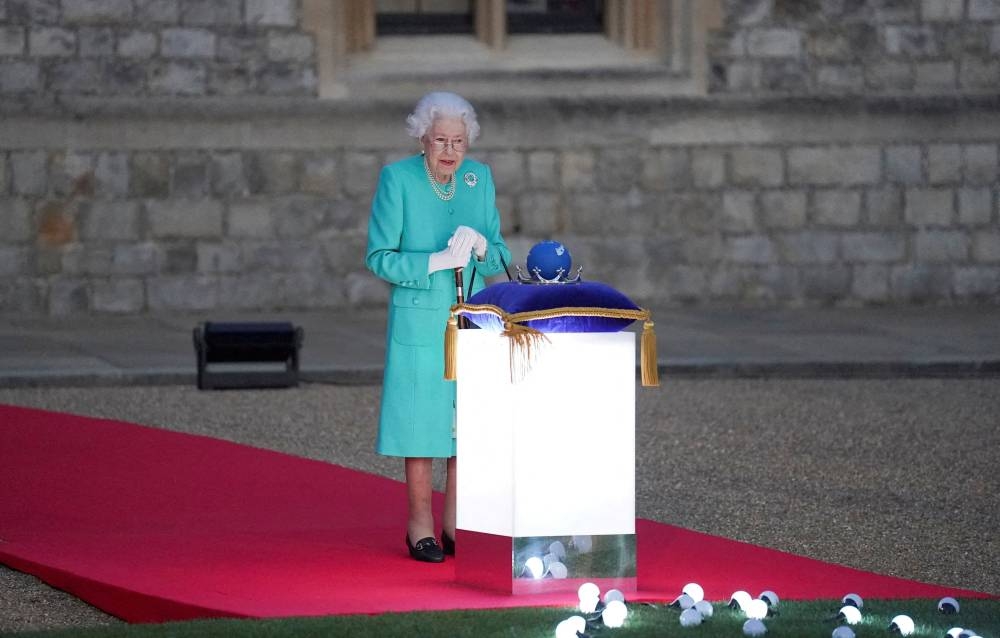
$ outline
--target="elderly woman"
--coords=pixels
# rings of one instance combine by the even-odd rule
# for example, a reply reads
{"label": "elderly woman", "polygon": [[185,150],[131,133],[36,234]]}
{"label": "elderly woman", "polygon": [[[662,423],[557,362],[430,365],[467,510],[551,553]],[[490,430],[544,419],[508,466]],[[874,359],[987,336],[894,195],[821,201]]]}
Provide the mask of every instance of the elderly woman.
{"label": "elderly woman", "polygon": [[[377,276],[391,283],[387,333],[387,349],[377,445],[377,453],[404,458],[409,507],[406,540],[410,555],[418,561],[443,562],[445,554],[454,554],[456,461],[454,381],[444,381],[444,334],[451,305],[456,301],[455,268],[464,268],[464,282],[482,289],[485,277],[502,272],[511,255],[502,238],[490,167],[464,157],[480,130],[474,109],[465,99],[453,93],[435,92],[422,97],[407,120],[409,135],[420,141],[422,152],[385,166],[381,171],[370,214],[366,266]],[[446,492],[440,545],[436,539],[432,505],[432,459],[447,458]]]}

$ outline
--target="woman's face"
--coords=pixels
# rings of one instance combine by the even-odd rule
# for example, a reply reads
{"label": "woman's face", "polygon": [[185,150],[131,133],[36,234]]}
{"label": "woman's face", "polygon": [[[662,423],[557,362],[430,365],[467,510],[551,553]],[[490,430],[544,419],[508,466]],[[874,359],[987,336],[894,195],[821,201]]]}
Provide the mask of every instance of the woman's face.
{"label": "woman's face", "polygon": [[432,124],[425,135],[421,138],[427,162],[434,176],[439,182],[444,183],[448,181],[461,164],[467,149],[466,127],[462,118],[437,118]]}

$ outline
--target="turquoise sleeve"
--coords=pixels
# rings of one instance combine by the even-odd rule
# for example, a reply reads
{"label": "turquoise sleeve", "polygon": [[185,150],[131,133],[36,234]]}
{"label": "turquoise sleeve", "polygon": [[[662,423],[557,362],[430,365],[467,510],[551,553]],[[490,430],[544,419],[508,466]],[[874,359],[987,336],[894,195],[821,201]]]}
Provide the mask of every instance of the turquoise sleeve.
{"label": "turquoise sleeve", "polygon": [[377,276],[395,285],[425,289],[430,288],[430,279],[428,271],[429,252],[409,252],[401,250],[404,219],[404,208],[402,188],[391,167],[385,167],[381,171],[377,188],[373,200],[368,229],[368,240],[365,263],[368,269]]}

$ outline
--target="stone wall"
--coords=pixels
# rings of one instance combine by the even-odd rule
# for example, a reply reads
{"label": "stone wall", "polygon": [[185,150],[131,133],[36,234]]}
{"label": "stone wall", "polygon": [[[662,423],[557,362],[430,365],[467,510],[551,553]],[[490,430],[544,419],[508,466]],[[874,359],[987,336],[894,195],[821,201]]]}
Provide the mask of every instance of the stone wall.
{"label": "stone wall", "polygon": [[792,94],[893,94],[969,92],[995,92],[1000,80],[1000,0],[727,0],[725,28],[715,36],[710,55],[712,72],[710,82],[713,91],[743,94],[777,93]]}
{"label": "stone wall", "polygon": [[82,95],[114,96],[215,95],[316,95],[314,39],[299,29],[298,0],[4,0],[0,2],[0,97],[29,96],[35,99]]}
{"label": "stone wall", "polygon": [[[834,304],[1000,302],[1000,111],[996,100],[853,101],[829,100],[721,102],[709,99],[619,103],[613,100],[536,103],[501,100],[479,103],[485,135],[471,154],[492,164],[505,231],[520,264],[534,241],[551,237],[565,241],[588,278],[608,282],[646,303]],[[300,105],[290,117],[287,109],[169,106],[150,112],[81,112],[58,123],[29,114],[5,118],[0,130],[9,147],[0,157],[0,311],[52,313],[327,307],[385,303],[385,287],[363,270],[368,206],[380,166],[413,150],[401,128],[410,103],[368,105]],[[113,129],[119,142],[106,143]]]}

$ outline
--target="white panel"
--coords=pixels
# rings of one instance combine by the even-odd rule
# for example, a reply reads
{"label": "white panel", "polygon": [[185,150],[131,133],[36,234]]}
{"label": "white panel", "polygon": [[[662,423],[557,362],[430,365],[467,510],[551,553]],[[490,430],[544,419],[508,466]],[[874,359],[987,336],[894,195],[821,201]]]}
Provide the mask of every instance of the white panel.
{"label": "white panel", "polygon": [[510,383],[508,339],[482,330],[460,331],[458,357],[458,526],[463,529],[518,537],[587,534],[633,534],[635,527],[634,439],[635,413],[635,336],[631,332],[548,334],[549,341],[537,351],[530,372],[520,381]]}

